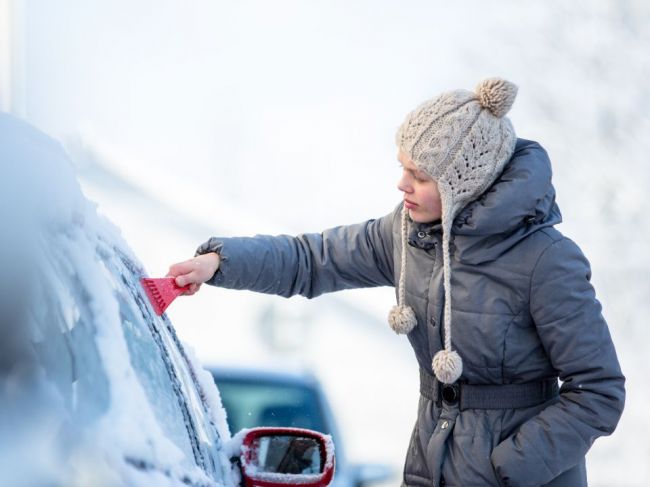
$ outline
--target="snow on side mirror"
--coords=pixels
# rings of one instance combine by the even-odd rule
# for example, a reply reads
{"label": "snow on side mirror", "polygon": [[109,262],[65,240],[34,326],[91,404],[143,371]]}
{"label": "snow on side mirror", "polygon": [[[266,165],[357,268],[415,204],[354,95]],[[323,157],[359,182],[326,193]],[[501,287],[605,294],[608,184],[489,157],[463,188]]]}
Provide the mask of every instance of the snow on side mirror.
{"label": "snow on side mirror", "polygon": [[246,432],[242,442],[240,459],[244,487],[271,487],[287,485],[300,485],[304,487],[323,487],[329,485],[333,476],[335,465],[334,447],[331,437],[314,431],[295,428],[254,428]]}

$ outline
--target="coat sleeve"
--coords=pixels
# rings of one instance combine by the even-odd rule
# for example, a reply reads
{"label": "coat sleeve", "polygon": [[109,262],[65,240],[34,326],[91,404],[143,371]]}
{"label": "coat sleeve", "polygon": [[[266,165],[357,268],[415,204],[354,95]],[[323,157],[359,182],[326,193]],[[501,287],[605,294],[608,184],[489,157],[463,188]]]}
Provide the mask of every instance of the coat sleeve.
{"label": "coat sleeve", "polygon": [[596,438],[613,432],[623,411],[625,394],[624,382],[614,346],[590,281],[591,273],[588,262],[578,247],[570,239],[564,238],[553,243],[543,252],[534,269],[531,281],[530,310],[543,345],[562,382],[559,400],[526,422],[512,435],[494,448],[491,458],[496,472],[504,486],[537,485],[545,484],[580,461],[585,455]]}
{"label": "coat sleeve", "polygon": [[254,237],[212,238],[199,247],[197,254],[215,251],[221,255],[220,267],[208,284],[231,289],[243,289],[288,297],[298,294],[310,298],[326,293],[345,289],[393,285],[393,225],[401,210],[401,205],[391,213],[381,218],[357,224],[336,227],[319,233],[306,233],[294,237],[285,235],[275,236],[258,235]]}

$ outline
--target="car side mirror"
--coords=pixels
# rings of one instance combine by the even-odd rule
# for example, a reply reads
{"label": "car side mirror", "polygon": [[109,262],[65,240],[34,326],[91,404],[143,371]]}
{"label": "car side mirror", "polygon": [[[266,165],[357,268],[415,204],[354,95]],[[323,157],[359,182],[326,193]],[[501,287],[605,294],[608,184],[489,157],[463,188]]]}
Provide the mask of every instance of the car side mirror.
{"label": "car side mirror", "polygon": [[311,430],[292,428],[269,428],[262,427],[248,430],[242,441],[240,460],[244,487],[272,487],[298,484],[304,487],[323,487],[329,485],[333,477],[335,466],[334,446],[331,437]]}

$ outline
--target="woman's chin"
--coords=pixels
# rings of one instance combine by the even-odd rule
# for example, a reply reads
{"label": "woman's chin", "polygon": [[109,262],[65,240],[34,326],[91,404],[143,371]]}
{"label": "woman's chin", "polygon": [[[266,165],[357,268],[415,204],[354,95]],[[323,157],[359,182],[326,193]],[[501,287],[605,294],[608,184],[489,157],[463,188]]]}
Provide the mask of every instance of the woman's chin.
{"label": "woman's chin", "polygon": [[431,223],[441,218],[434,215],[423,214],[416,209],[408,209],[408,213],[411,220],[416,223]]}
{"label": "woman's chin", "polygon": [[408,212],[410,218],[413,222],[420,223],[425,223],[425,219],[424,221],[423,216],[417,210],[413,209],[409,209]]}

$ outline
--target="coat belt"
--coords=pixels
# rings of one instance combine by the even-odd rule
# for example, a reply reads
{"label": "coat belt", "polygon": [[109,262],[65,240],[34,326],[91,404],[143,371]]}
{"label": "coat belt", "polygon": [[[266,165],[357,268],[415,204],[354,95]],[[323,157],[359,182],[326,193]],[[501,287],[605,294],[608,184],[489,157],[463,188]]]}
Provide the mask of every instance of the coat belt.
{"label": "coat belt", "polygon": [[546,379],[532,382],[513,384],[481,385],[462,383],[457,383],[450,385],[441,383],[433,375],[420,368],[420,393],[426,398],[433,401],[440,405],[444,402],[451,405],[459,404],[459,410],[472,409],[513,409],[531,407],[541,404],[559,395],[559,387],[557,378]]}

